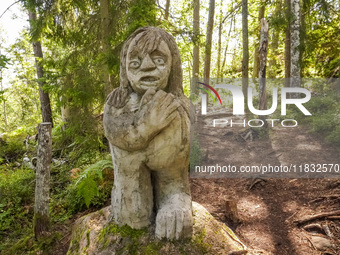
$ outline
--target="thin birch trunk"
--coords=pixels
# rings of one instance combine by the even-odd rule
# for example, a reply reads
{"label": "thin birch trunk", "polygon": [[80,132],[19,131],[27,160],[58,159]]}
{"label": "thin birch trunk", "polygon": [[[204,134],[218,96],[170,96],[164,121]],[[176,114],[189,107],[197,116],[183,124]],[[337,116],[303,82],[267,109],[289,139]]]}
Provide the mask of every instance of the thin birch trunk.
{"label": "thin birch trunk", "polygon": [[267,61],[268,43],[268,21],[267,21],[263,18],[261,21],[261,36],[259,52],[259,61],[260,59],[259,66],[259,110],[263,110],[267,109],[266,87],[266,65]]}
{"label": "thin birch trunk", "polygon": [[299,50],[300,44],[300,5],[299,0],[291,0],[291,7],[293,18],[293,20],[291,26],[291,74],[292,80],[291,87],[300,87],[300,81],[299,83],[300,75],[300,48]]}
{"label": "thin birch trunk", "polygon": [[227,53],[229,43],[231,31],[232,29],[233,19],[234,17],[232,16],[231,18],[229,31],[228,34],[226,42],[226,46],[225,48],[223,61],[221,71],[222,69],[222,73],[223,71],[225,66]]}

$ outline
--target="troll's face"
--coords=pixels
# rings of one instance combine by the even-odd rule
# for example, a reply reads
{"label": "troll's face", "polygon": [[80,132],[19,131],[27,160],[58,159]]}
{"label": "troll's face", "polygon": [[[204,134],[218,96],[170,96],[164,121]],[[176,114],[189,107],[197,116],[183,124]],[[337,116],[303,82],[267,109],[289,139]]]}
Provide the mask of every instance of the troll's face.
{"label": "troll's face", "polygon": [[155,34],[141,33],[134,38],[131,42],[128,49],[126,61],[127,77],[133,90],[142,96],[148,89],[163,90],[167,87],[169,75],[171,70],[172,58],[170,50],[167,44],[159,37]]}

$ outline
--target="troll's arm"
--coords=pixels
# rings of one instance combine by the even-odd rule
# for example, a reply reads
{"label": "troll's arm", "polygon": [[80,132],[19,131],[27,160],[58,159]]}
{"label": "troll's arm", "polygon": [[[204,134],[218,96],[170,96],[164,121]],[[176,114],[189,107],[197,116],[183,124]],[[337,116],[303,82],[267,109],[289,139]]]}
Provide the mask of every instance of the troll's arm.
{"label": "troll's arm", "polygon": [[108,103],[106,103],[104,111],[104,117],[103,121],[105,134],[111,144],[121,149],[128,151],[136,151],[144,149],[148,146],[150,141],[165,128],[167,127],[174,118],[179,117],[177,109],[180,106],[172,94],[161,91],[147,91],[141,101],[139,108],[134,111],[129,108],[129,102],[122,108],[118,109]]}

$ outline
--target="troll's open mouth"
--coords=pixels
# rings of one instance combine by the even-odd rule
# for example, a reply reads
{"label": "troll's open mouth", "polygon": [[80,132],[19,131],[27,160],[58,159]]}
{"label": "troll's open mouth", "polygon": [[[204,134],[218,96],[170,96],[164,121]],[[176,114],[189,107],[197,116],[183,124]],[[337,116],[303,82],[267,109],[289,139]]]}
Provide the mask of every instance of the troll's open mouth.
{"label": "troll's open mouth", "polygon": [[158,77],[152,76],[145,76],[141,78],[140,81],[143,82],[149,83],[158,81],[159,79]]}

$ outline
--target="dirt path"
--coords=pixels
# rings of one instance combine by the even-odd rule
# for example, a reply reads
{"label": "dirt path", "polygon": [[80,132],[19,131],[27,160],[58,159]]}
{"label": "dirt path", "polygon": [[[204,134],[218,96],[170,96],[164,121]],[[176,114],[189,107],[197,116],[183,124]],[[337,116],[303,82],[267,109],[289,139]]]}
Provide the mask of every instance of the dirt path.
{"label": "dirt path", "polygon": [[[291,178],[281,179],[268,179],[254,183],[254,179],[244,179],[218,178],[216,179],[191,179],[191,185],[193,200],[203,204],[214,216],[234,229],[244,243],[251,249],[253,254],[296,255],[340,254],[340,220],[323,218],[298,225],[293,221],[319,213],[340,210],[340,180],[335,178],[331,179],[295,179]],[[201,125],[198,129],[198,138],[204,145],[206,164],[218,162],[237,166],[246,165],[258,165],[265,162],[274,165],[298,164],[312,163],[319,164],[328,163],[339,164],[340,153],[338,147],[331,146],[323,142],[322,138],[308,132],[306,128],[298,127],[293,129],[281,128],[272,129],[268,139],[263,138],[246,141],[238,135],[245,131],[241,128],[221,128],[207,131],[205,125]],[[236,202],[239,222],[231,221],[230,214],[226,212],[226,203],[229,199]],[[305,226],[312,223],[320,225],[312,225],[310,229],[304,230]],[[201,124],[205,123],[201,119]]]}

